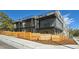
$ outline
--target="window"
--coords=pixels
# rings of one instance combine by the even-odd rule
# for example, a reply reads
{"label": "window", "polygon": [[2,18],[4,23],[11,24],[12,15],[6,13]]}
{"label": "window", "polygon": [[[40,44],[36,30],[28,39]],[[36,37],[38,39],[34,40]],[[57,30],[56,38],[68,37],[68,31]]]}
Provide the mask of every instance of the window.
{"label": "window", "polygon": [[52,18],[51,19],[47,19],[43,20],[40,21],[40,28],[52,27],[53,23],[54,25],[54,20],[56,19]]}

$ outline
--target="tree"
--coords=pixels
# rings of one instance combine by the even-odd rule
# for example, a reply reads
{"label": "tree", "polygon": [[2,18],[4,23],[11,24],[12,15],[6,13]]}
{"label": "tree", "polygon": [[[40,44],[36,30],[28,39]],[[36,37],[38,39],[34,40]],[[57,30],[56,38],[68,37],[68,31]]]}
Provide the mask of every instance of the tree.
{"label": "tree", "polygon": [[9,18],[9,16],[5,14],[7,13],[0,12],[0,30],[13,30],[13,27],[12,20],[13,19]]}
{"label": "tree", "polygon": [[69,30],[69,33],[74,36],[79,36],[79,29],[74,29],[76,30]]}

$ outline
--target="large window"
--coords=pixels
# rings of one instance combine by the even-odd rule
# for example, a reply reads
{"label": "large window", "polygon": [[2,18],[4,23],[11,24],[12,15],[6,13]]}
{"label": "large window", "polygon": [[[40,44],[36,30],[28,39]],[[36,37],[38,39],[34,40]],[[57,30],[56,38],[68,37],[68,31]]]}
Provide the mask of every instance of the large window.
{"label": "large window", "polygon": [[30,27],[31,26],[31,22],[25,22],[24,27]]}
{"label": "large window", "polygon": [[52,18],[51,19],[47,19],[43,20],[40,21],[40,28],[52,27],[53,23],[54,25],[54,20],[56,19]]}

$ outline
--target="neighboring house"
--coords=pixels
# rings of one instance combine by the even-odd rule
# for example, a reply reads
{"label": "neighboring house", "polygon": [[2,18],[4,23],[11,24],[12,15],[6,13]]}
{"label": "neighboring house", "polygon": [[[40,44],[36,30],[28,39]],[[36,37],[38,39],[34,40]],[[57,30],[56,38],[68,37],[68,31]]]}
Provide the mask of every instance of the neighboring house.
{"label": "neighboring house", "polygon": [[38,32],[43,33],[48,33],[52,34],[59,33],[63,32],[64,28],[64,21],[59,11],[55,11],[57,12],[52,12],[45,15],[37,16],[32,17],[30,18],[24,19],[20,21],[15,21],[14,24],[14,31],[21,31],[32,32],[36,32],[40,33]]}

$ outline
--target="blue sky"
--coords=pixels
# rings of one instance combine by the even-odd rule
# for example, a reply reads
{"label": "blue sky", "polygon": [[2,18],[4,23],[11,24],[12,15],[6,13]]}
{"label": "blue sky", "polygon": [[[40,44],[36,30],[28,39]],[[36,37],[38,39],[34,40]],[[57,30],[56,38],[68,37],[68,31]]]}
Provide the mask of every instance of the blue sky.
{"label": "blue sky", "polygon": [[[20,19],[24,17],[30,17],[36,15],[40,15],[45,14],[49,12],[54,12],[56,10],[0,10],[0,12],[5,12],[8,16],[14,20]],[[63,16],[68,15],[67,17],[70,18],[67,20],[72,19],[73,22],[69,25],[71,28],[78,28],[79,30],[79,10],[60,10],[60,11]]]}
{"label": "blue sky", "polygon": [[61,13],[63,16],[68,14],[68,16],[70,19],[71,17],[73,22],[69,25],[71,28],[75,28],[79,29],[79,10],[62,10]]}

